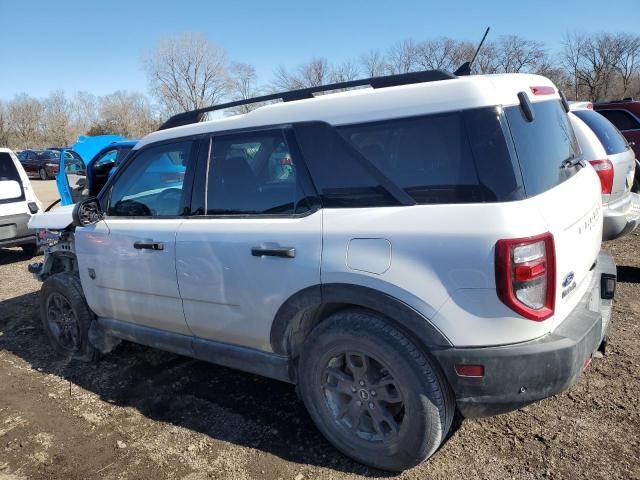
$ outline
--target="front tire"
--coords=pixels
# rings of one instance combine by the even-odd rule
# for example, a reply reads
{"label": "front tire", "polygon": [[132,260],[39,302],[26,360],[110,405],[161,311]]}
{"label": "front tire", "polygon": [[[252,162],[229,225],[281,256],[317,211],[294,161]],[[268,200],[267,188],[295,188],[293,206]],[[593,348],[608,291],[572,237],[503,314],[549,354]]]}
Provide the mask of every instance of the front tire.
{"label": "front tire", "polygon": [[325,437],[343,453],[366,465],[386,470],[401,471],[415,466],[433,454],[447,435],[453,419],[454,401],[446,381],[429,359],[414,343],[382,316],[363,310],[350,310],[336,313],[316,327],[306,340],[302,350],[298,382],[303,400],[312,418]]}
{"label": "front tire", "polygon": [[40,311],[44,330],[56,352],[61,355],[85,361],[92,361],[98,358],[98,351],[90,344],[88,336],[89,328],[95,316],[88,306],[84,297],[79,279],[75,276],[67,272],[56,274],[46,279],[42,285],[40,297]]}
{"label": "front tire", "polygon": [[39,178],[42,180],[48,180],[49,178],[49,176],[46,170],[47,169],[45,169],[41,167],[39,170]]}

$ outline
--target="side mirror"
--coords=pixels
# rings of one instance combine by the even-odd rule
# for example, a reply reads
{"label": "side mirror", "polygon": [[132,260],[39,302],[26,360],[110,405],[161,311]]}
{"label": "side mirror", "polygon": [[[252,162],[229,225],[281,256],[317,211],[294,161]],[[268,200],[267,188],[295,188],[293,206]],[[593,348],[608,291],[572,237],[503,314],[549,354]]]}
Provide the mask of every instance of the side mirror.
{"label": "side mirror", "polygon": [[13,180],[4,180],[0,182],[0,201],[14,199],[18,198],[22,196],[22,191],[20,185],[17,181]]}
{"label": "side mirror", "polygon": [[74,208],[72,213],[73,225],[77,227],[82,227],[95,224],[101,221],[104,217],[104,213],[102,212],[100,204],[97,198],[93,197],[90,197],[77,203]]}

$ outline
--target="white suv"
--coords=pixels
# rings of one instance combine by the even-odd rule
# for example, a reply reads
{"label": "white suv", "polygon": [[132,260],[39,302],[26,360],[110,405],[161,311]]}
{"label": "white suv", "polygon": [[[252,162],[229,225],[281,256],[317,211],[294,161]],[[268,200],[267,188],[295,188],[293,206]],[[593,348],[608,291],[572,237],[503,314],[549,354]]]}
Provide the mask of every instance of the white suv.
{"label": "white suv", "polygon": [[0,247],[13,247],[20,246],[27,255],[32,256],[36,254],[38,249],[34,232],[28,229],[28,223],[32,215],[40,211],[41,206],[32,188],[26,173],[15,155],[10,149],[0,147]]}
{"label": "white suv", "polygon": [[[329,441],[347,455],[376,468],[402,471],[431,456],[448,433],[456,407],[466,417],[499,414],[560,392],[575,381],[605,339],[616,281],[613,259],[601,250],[602,212],[599,177],[584,163],[567,115],[568,106],[548,79],[534,75],[454,76],[437,70],[333,85],[256,99],[284,99],[246,114],[160,130],[142,139],[98,196],[33,219],[47,252],[44,263],[29,267],[42,280],[41,309],[44,328],[59,351],[87,359],[125,339],[296,384],[312,418]],[[166,126],[194,122],[211,108],[177,115]],[[315,92],[368,84],[372,87],[312,97]]]}

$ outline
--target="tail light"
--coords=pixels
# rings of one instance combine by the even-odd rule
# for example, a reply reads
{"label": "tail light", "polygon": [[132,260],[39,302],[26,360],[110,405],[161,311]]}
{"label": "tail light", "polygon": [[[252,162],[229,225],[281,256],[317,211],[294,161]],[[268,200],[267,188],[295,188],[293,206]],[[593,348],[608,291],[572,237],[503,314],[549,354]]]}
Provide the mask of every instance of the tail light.
{"label": "tail light", "polygon": [[607,159],[603,160],[591,160],[590,163],[595,170],[599,177],[601,182],[602,192],[604,194],[610,194],[612,190],[613,181],[614,173],[613,166],[611,161]]}
{"label": "tail light", "polygon": [[555,303],[555,250],[553,237],[550,232],[534,237],[515,239],[499,240],[496,244],[495,263],[496,287],[498,296],[503,303],[516,312],[528,319],[535,321],[542,321],[553,315]]}

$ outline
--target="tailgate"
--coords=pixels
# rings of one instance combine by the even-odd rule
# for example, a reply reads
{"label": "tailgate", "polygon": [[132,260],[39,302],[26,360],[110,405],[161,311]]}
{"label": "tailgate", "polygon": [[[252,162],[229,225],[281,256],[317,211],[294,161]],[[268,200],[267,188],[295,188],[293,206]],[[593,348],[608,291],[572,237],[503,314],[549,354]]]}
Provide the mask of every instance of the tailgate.
{"label": "tailgate", "polygon": [[621,198],[629,192],[633,185],[635,170],[635,155],[631,149],[626,149],[624,152],[616,154],[610,154],[608,157],[613,164],[614,176],[611,194],[609,197],[609,202],[613,202]]}
{"label": "tailgate", "polygon": [[602,228],[602,209],[599,178],[593,169],[585,167],[569,179],[541,195],[535,197],[537,207],[548,225],[549,231],[554,235],[556,264],[556,301],[552,329],[560,324],[576,306],[588,287],[592,276],[595,263],[601,248]]}

